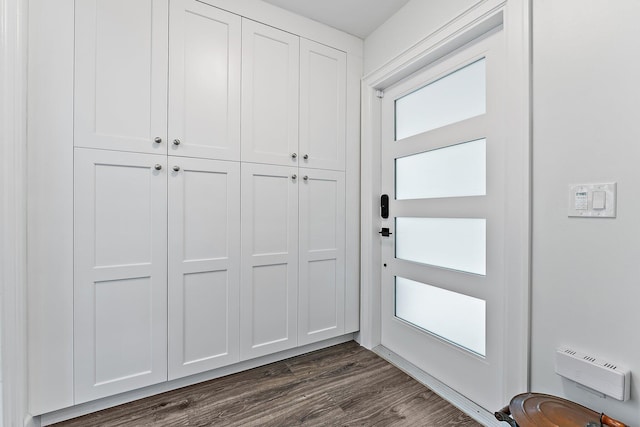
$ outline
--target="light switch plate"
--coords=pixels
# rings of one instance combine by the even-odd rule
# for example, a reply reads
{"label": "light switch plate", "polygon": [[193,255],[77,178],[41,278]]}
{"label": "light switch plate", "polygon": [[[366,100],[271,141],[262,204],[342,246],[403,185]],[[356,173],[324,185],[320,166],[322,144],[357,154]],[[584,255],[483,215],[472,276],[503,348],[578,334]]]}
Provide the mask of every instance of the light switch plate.
{"label": "light switch plate", "polygon": [[[616,218],[616,191],[617,183],[588,184],[575,184],[569,185],[568,217],[606,218]],[[594,204],[594,194],[596,203]]]}

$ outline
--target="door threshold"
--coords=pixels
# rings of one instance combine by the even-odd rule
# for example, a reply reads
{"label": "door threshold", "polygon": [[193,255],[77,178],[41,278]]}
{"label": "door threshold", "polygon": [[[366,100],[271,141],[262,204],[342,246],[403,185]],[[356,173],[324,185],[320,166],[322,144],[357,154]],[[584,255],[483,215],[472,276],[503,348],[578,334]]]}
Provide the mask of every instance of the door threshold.
{"label": "door threshold", "polygon": [[484,426],[493,427],[502,427],[504,424],[496,420],[492,412],[488,411],[451,388],[444,383],[430,375],[387,348],[381,345],[377,345],[372,351],[416,380],[430,389],[442,398],[456,407]]}

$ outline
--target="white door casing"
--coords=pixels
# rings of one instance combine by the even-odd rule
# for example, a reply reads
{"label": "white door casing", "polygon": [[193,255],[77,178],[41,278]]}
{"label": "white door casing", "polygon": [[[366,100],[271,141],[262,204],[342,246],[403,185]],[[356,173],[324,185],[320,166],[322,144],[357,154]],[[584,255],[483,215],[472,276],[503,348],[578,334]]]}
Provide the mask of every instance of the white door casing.
{"label": "white door casing", "polygon": [[150,153],[167,153],[167,78],[168,56],[168,0],[81,0],[76,2],[75,13],[75,51],[74,146],[79,147],[95,148]]}
{"label": "white door casing", "polygon": [[75,404],[166,381],[167,377],[167,183],[166,156],[75,148],[74,231],[74,354]]}
{"label": "white door casing", "polygon": [[241,17],[193,0],[172,0],[170,14],[169,69],[169,97],[168,152],[172,155],[227,160],[240,160],[240,84],[241,62]]}
{"label": "white door casing", "polygon": [[239,360],[239,297],[240,275],[240,164],[235,162],[195,159],[169,156],[168,191],[169,195],[168,218],[169,222],[168,267],[168,338],[169,380],[229,365]]}

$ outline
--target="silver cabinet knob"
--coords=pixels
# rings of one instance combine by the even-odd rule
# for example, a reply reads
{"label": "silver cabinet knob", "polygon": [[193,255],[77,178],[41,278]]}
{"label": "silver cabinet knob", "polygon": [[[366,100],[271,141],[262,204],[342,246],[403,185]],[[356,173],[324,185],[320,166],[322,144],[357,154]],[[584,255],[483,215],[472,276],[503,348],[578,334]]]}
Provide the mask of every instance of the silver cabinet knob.
{"label": "silver cabinet knob", "polygon": [[308,181],[309,178],[306,174],[304,177],[303,175],[303,180],[306,181]]}
{"label": "silver cabinet knob", "polygon": [[155,137],[154,140],[154,142],[158,144],[162,142],[162,138],[160,137]]}
{"label": "silver cabinet knob", "polygon": [[304,160],[308,160],[309,159],[309,155],[308,154],[304,154],[303,158]]}
{"label": "silver cabinet knob", "polygon": [[297,178],[297,176],[298,175],[294,174],[291,176],[292,180],[296,180]]}
{"label": "silver cabinet knob", "polygon": [[291,156],[292,159],[296,159],[297,157],[297,153],[292,153]]}
{"label": "silver cabinet knob", "polygon": [[173,171],[177,172],[180,171],[180,167],[176,165],[174,166],[173,167]]}
{"label": "silver cabinet knob", "polygon": [[181,144],[181,141],[178,139],[174,139],[173,142],[173,144],[177,146]]}
{"label": "silver cabinet knob", "polygon": [[162,169],[162,165],[160,164],[155,164],[154,168],[156,169],[154,170],[160,170]]}

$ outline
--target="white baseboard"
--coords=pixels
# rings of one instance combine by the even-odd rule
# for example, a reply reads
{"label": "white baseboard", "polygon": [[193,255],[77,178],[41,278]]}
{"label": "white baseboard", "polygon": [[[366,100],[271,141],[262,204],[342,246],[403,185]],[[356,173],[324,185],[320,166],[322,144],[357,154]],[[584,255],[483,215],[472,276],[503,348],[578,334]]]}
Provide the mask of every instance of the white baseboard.
{"label": "white baseboard", "polygon": [[492,427],[502,427],[507,425],[498,421],[492,413],[481,407],[440,381],[432,376],[428,374],[385,347],[380,345],[375,347],[372,351],[427,387],[478,422],[485,426]]}
{"label": "white baseboard", "polygon": [[214,370],[162,383],[136,390],[66,408],[36,417],[36,425],[46,426],[130,402],[166,392],[244,371],[314,351],[353,340],[353,334],[347,334],[342,336],[273,354],[250,360]]}

